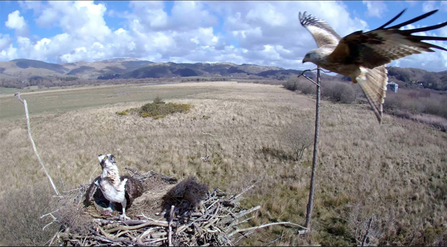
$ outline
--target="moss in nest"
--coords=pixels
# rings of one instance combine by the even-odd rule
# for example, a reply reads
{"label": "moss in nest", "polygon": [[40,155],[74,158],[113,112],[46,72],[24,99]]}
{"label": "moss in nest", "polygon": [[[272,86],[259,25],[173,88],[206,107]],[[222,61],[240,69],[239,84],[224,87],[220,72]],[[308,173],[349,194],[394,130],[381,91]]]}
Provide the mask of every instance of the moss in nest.
{"label": "moss in nest", "polygon": [[166,211],[168,216],[170,211],[171,205],[174,205],[179,215],[181,215],[188,211],[192,211],[196,209],[200,205],[200,201],[206,198],[208,192],[208,188],[206,184],[202,184],[197,182],[195,177],[190,177],[179,183],[165,194],[162,198],[162,206]]}

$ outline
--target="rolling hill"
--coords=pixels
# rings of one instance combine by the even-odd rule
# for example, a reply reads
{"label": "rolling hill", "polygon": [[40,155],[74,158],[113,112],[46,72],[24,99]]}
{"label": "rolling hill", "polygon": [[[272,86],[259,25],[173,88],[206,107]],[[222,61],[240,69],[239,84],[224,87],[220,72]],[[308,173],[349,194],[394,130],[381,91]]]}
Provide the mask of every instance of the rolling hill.
{"label": "rolling hill", "polygon": [[[230,77],[239,78],[287,80],[290,76],[300,74],[301,70],[287,69],[271,66],[262,66],[251,64],[243,64],[239,65],[231,63],[175,63],[171,62],[163,63],[156,63],[149,61],[127,58],[117,58],[93,62],[83,62],[55,64],[36,60],[24,59],[17,59],[6,62],[0,62],[0,87],[18,87],[38,85],[47,86],[53,86],[62,85],[67,81],[92,80],[103,80],[105,84],[109,79],[133,79],[156,78],[201,77]],[[387,67],[388,70],[389,80],[398,83],[400,87],[421,88],[428,88],[438,90],[447,90],[447,71],[439,72],[429,72],[421,69],[411,68]],[[322,74],[322,80],[348,80],[348,78],[339,75],[333,76]],[[310,72],[310,76],[314,75]]]}

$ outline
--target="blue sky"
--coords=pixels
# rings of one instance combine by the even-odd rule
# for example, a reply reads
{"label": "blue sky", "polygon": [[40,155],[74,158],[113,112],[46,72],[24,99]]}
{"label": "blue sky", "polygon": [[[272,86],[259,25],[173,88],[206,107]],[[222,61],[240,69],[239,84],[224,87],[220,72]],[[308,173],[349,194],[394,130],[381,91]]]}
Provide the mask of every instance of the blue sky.
{"label": "blue sky", "polygon": [[[78,2],[0,1],[0,62],[20,58],[36,59],[48,62],[61,63],[102,60],[121,57],[126,57],[161,62],[229,62],[238,64],[249,63],[295,69],[311,68],[312,65],[302,64],[301,60],[307,51],[316,47],[315,43],[309,33],[297,21],[298,12],[306,11],[326,21],[342,36],[358,30],[370,30],[380,26],[406,8],[406,12],[398,19],[396,23],[405,21],[434,9],[439,9],[438,13],[416,23],[412,27],[421,27],[446,21],[447,2],[435,1],[325,1],[318,2],[304,1],[170,1],[166,2],[144,1],[131,2],[125,1],[84,1]],[[432,71],[447,70],[447,52],[437,51],[403,58],[391,64],[395,66],[421,68]],[[441,36],[447,36],[447,27],[426,34]],[[447,46],[442,41],[438,45]]]}

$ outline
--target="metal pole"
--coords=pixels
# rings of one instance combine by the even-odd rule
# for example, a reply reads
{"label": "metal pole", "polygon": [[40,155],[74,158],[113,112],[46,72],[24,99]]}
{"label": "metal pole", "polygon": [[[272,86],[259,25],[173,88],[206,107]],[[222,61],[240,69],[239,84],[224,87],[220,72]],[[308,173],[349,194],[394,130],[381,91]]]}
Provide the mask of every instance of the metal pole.
{"label": "metal pole", "polygon": [[319,118],[320,96],[320,69],[318,66],[317,71],[316,96],[316,107],[315,128],[314,143],[313,158],[311,175],[310,188],[309,197],[307,206],[307,210],[305,227],[309,229],[310,230],[311,219],[313,206],[313,201],[315,181],[315,173],[317,162],[318,147],[319,127]]}

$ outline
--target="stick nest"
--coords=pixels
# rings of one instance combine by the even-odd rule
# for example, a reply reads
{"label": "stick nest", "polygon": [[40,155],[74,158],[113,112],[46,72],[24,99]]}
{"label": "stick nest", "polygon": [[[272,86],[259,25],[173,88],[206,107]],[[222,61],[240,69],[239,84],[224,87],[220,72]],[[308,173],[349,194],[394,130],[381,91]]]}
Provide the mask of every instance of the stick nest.
{"label": "stick nest", "polygon": [[[241,225],[255,216],[249,216],[261,208],[258,206],[248,209],[242,209],[239,205],[240,196],[255,185],[245,188],[241,193],[231,196],[218,189],[209,192],[207,186],[199,183],[192,177],[178,183],[176,179],[167,177],[151,171],[143,175],[126,168],[133,173],[132,177],[142,182],[143,186],[143,195],[135,200],[131,208],[125,212],[132,220],[120,220],[118,212],[105,207],[98,192],[93,184],[87,185],[82,185],[77,189],[67,192],[59,200],[60,205],[59,209],[49,214],[53,220],[61,225],[60,229],[49,242],[58,242],[63,245],[76,246],[95,245],[122,246],[127,245],[172,246],[187,245],[191,246],[206,245],[216,246],[236,244],[247,235],[260,228],[272,225],[288,225],[294,227],[304,227],[287,222],[272,223],[260,226],[240,229]],[[113,211],[110,215],[102,215],[103,210]]]}

